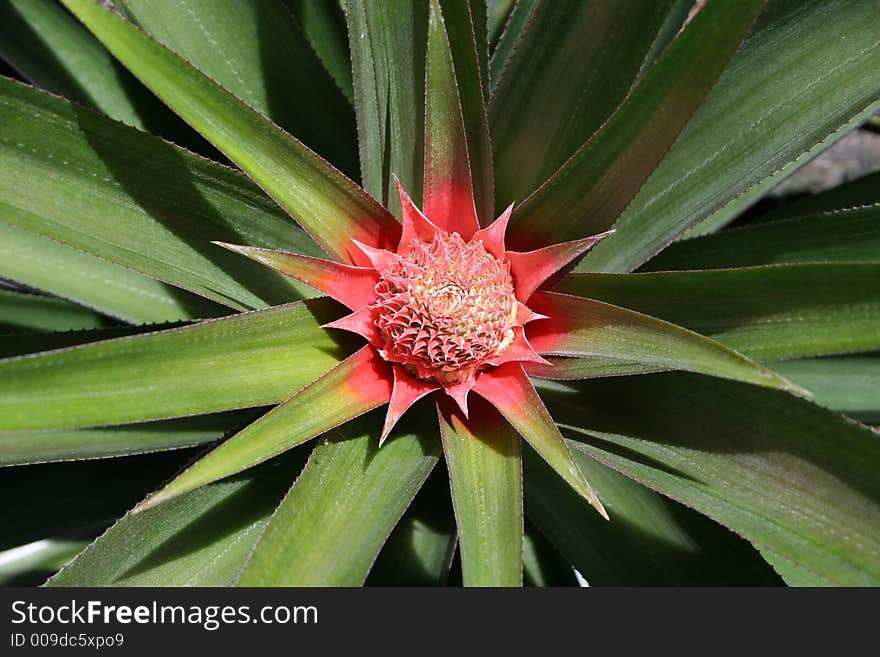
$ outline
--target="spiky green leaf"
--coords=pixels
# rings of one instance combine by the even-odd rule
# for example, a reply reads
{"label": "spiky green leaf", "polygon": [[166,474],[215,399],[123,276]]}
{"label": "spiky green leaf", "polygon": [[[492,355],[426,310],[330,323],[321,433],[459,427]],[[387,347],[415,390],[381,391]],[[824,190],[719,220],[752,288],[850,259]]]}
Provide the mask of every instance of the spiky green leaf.
{"label": "spiky green leaf", "polygon": [[446,472],[438,469],[433,472],[385,543],[370,572],[366,586],[440,586],[447,583],[458,542],[454,515],[450,498],[449,484]]}
{"label": "spiky green leaf", "polygon": [[[483,59],[485,42],[481,43],[478,38],[480,19],[485,23],[485,6],[481,7],[481,2],[470,0],[440,0],[444,25],[448,40],[463,121],[475,204],[478,217],[484,225],[494,219],[493,171],[483,75],[487,64]],[[482,18],[477,12],[483,11]]]}
{"label": "spiky green leaf", "polygon": [[440,448],[435,429],[422,429],[410,424],[408,429],[400,429],[379,449],[378,444],[379,422],[377,418],[368,418],[364,422],[338,430],[314,451],[306,467],[272,517],[250,557],[238,581],[241,586],[354,586],[363,584],[379,550],[438,460]]}
{"label": "spiky green leaf", "polygon": [[0,466],[121,456],[188,447],[217,441],[229,431],[245,423],[250,413],[231,412],[229,413],[108,428],[42,431],[0,432]]}
{"label": "spiky green leaf", "polygon": [[114,5],[144,30],[261,113],[269,118],[352,177],[357,174],[356,132],[352,108],[325,69],[291,14],[280,0],[245,2],[237,0],[180,0],[171,3],[146,0],[118,0]]}
{"label": "spiky green leaf", "polygon": [[[741,0],[737,2],[711,2],[702,7],[645,74],[643,78],[603,125],[533,194],[517,208],[511,220],[511,236],[516,247],[518,236],[533,243],[537,240],[541,245],[580,238],[609,229],[649,177],[719,78],[764,5],[764,0]],[[621,3],[622,8],[634,3]]]}
{"label": "spiky green leaf", "polygon": [[[633,0],[626,2],[584,2],[580,0],[539,0],[532,9],[527,2],[528,21],[509,56],[491,98],[489,116],[494,152],[497,206],[502,208],[514,201],[520,202],[550,176],[612,113],[628,92],[673,0]],[[499,73],[497,53],[493,64]]]}
{"label": "spiky green leaf", "polygon": [[[114,122],[94,112],[5,79],[0,79],[0,121],[5,125],[0,143],[0,222],[51,239],[238,309],[258,308],[300,297],[292,282],[210,244],[211,239],[239,240],[266,246],[287,244],[290,250],[315,252],[310,240],[254,186],[238,173],[204,160],[170,144]],[[90,267],[77,278],[111,273],[111,268]],[[126,284],[129,277],[119,276],[102,284],[111,289]]]}
{"label": "spiky green leaf", "polygon": [[63,7],[51,0],[8,0],[0,4],[0,55],[29,80],[43,88],[67,98],[95,108],[114,119],[142,129],[156,128],[154,113],[164,111],[160,104],[131,76],[110,55]]}
{"label": "spiky green leaf", "polygon": [[464,586],[521,586],[523,581],[523,539],[522,460],[519,434],[485,401],[470,400],[471,419],[465,419],[449,400],[440,400],[438,407],[443,448],[449,476],[459,536]]}
{"label": "spiky green leaf", "polygon": [[645,264],[645,270],[722,268],[797,262],[862,261],[880,260],[880,205],[874,205],[837,210],[726,230],[718,233],[676,242]]}
{"label": "spiky green leaf", "polygon": [[425,46],[427,39],[427,2],[423,0],[408,2],[384,2],[380,0],[348,0],[345,5],[347,18],[360,149],[361,173],[365,189],[398,216],[400,209],[391,174],[395,174],[417,204],[421,201],[424,142],[424,108]]}
{"label": "spiky green leaf", "polygon": [[862,0],[771,0],[755,27],[704,104],[658,168],[616,223],[617,233],[591,252],[581,265],[584,271],[632,271],[692,226],[711,216],[712,226],[723,225],[764,194],[770,188],[876,111],[880,94],[880,68],[876,65],[880,42],[876,26],[880,20],[880,5]]}
{"label": "spiky green leaf", "polygon": [[78,303],[119,319],[135,323],[170,321],[193,318],[204,318],[226,314],[226,308],[181,289],[171,286],[38,234],[0,223],[0,276]]}
{"label": "spiky green leaf", "polygon": [[347,32],[343,3],[329,2],[315,2],[311,0],[281,0],[294,16],[300,28],[325,67],[349,102],[353,102],[354,98],[351,60],[348,47]]}
{"label": "spiky green leaf", "polygon": [[810,389],[815,395],[815,403],[843,413],[860,421],[875,424],[880,423],[880,353],[802,359],[772,363],[772,368],[784,376]]}
{"label": "spiky green leaf", "polygon": [[0,431],[71,428],[144,421],[277,403],[331,368],[344,355],[339,343],[320,325],[339,315],[336,305],[326,300],[313,300],[206,322],[200,324],[0,361]]}
{"label": "spiky green leaf", "polygon": [[527,449],[525,456],[526,512],[531,522],[541,529],[592,586],[700,585],[771,585],[779,582],[777,577],[751,546],[733,533],[698,514],[617,473],[575,449],[574,457],[605,503],[612,521],[605,523],[534,453]]}
{"label": "spiky green leaf", "polygon": [[7,290],[0,290],[0,332],[53,331],[95,328],[108,325],[109,321],[93,311],[58,298],[32,294],[28,294]]}
{"label": "spiky green leaf", "polygon": [[247,173],[303,226],[330,255],[341,261],[359,257],[351,238],[376,246],[383,245],[399,233],[399,227],[391,215],[358,187],[302,144],[185,61],[113,12],[90,0],[61,0],[119,60],[183,118]]}
{"label": "spiky green leaf", "polygon": [[388,402],[391,394],[390,369],[386,370],[371,347],[365,347],[353,355],[197,461],[145,502],[140,508],[149,508],[211,482],[239,473]]}
{"label": "spiky green leaf", "polygon": [[805,263],[740,269],[651,273],[631,275],[607,274],[572,275],[561,284],[560,289],[636,310],[707,335],[748,356],[761,360],[777,360],[836,353],[846,353],[880,348],[880,289],[877,284],[880,268],[878,263]]}
{"label": "spiky green leaf", "polygon": [[51,587],[82,586],[226,586],[231,585],[278,502],[301,466],[306,454],[296,454],[242,476],[201,488],[159,507],[142,513],[126,515],[48,582]]}
{"label": "spiky green leaf", "polygon": [[530,342],[539,353],[579,358],[592,357],[638,364],[641,368],[686,370],[804,394],[803,390],[737,352],[715,341],[671,323],[628,309],[595,300],[553,293],[537,293],[530,302],[530,308],[550,318],[535,323],[528,333]]}
{"label": "spiky green leaf", "polygon": [[799,572],[799,583],[854,585],[877,585],[880,578],[880,486],[874,466],[880,456],[880,442],[876,434],[839,415],[784,393],[717,379],[700,379],[690,374],[656,374],[577,383],[575,393],[544,393],[558,421],[581,428],[577,448],[618,471],[701,512],[749,539],[786,579]]}

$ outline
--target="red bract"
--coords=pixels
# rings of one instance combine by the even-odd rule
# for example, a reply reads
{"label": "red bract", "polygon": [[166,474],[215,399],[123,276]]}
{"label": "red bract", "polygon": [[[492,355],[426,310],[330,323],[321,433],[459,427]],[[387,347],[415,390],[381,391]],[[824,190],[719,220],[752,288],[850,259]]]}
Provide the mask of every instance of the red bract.
{"label": "red bract", "polygon": [[[578,258],[609,233],[524,253],[505,250],[504,235],[512,206],[485,229],[479,228],[472,198],[456,193],[457,203],[440,203],[437,212],[422,213],[398,183],[403,216],[403,232],[394,252],[355,242],[372,265],[361,267],[287,254],[285,272],[346,305],[353,312],[325,326],[361,334],[380,358],[370,358],[366,366],[376,368],[375,388],[385,389],[387,380],[392,383],[381,443],[407,408],[426,394],[441,390],[456,401],[464,415],[468,417],[468,394],[472,389],[497,406],[503,382],[511,376],[528,380],[520,362],[546,362],[527,340],[528,324],[547,317],[530,310],[527,303],[537,289],[555,274]],[[369,396],[376,390],[362,390]]]}
{"label": "red bract", "polygon": [[[454,400],[461,414],[459,421],[478,423],[491,418],[470,418],[468,396],[472,390],[492,404],[506,420],[526,437],[543,436],[533,447],[569,475],[567,479],[605,516],[604,508],[571,461],[559,432],[528,377],[523,364],[534,363],[553,367],[540,353],[551,353],[565,338],[542,335],[542,348],[534,349],[527,336],[532,328],[554,319],[553,327],[572,325],[565,317],[536,312],[528,306],[538,290],[612,232],[523,252],[506,250],[505,235],[512,205],[488,226],[480,229],[468,175],[455,182],[445,181],[438,191],[426,184],[425,209],[422,213],[396,179],[403,221],[394,250],[382,248],[388,242],[387,235],[368,244],[352,238],[352,264],[229,244],[221,244],[268,265],[320,291],[349,308],[352,312],[324,326],[358,334],[369,343],[339,366],[345,368],[344,391],[357,407],[372,408],[387,403],[388,409],[379,442],[380,446],[406,410],[421,398],[436,391]],[[441,412],[450,413],[454,410],[438,399]]]}

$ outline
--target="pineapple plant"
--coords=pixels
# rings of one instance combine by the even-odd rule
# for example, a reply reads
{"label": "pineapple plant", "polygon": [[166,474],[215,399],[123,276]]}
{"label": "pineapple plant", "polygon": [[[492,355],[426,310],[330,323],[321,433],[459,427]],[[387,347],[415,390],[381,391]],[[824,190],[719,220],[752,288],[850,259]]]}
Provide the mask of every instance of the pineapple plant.
{"label": "pineapple plant", "polygon": [[880,441],[871,424],[880,418],[880,173],[817,194],[775,201],[770,190],[880,110],[880,6],[872,0],[341,0],[2,0],[0,54],[9,67],[0,81],[0,327],[0,453],[7,513],[0,555],[1,581],[55,586],[556,585],[875,585],[880,583]]}

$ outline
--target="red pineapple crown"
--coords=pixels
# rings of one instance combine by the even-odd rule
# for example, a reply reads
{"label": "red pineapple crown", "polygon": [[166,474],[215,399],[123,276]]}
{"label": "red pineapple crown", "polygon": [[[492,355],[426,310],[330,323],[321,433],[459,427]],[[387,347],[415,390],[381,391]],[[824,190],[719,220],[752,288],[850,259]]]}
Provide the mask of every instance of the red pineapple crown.
{"label": "red pineapple crown", "polygon": [[466,194],[449,191],[426,195],[426,207],[432,209],[430,218],[419,210],[398,182],[403,223],[388,239],[367,235],[368,243],[352,238],[351,261],[357,264],[345,264],[288,253],[230,245],[225,246],[254,258],[328,294],[353,312],[325,325],[364,336],[368,343],[364,351],[377,378],[374,385],[383,389],[391,382],[389,405],[382,441],[406,409],[418,399],[434,391],[442,391],[455,401],[467,417],[470,390],[486,396],[487,388],[513,370],[525,375],[520,363],[536,362],[548,365],[526,338],[527,324],[546,317],[531,310],[527,304],[537,289],[559,271],[574,262],[607,233],[576,241],[547,246],[527,253],[507,250],[505,236],[512,205],[488,226],[480,228],[468,184]]}
{"label": "red pineapple crown", "polygon": [[385,344],[380,353],[387,360],[404,364],[410,373],[423,380],[433,379],[442,384],[453,384],[472,377],[513,342],[517,314],[516,299],[509,264],[492,256],[480,242],[465,243],[458,233],[449,234],[437,232],[431,242],[413,241],[407,254],[400,258],[396,266],[385,272],[376,287],[377,328]]}

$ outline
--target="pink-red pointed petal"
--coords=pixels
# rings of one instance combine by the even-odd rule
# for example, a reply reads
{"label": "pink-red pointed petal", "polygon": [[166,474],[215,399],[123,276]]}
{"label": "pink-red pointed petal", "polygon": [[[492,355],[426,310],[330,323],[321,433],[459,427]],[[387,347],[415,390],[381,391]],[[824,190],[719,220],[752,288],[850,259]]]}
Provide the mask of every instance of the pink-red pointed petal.
{"label": "pink-red pointed petal", "polygon": [[424,396],[440,388],[439,384],[433,382],[421,381],[407,374],[403,367],[394,364],[393,369],[393,388],[388,409],[379,444],[382,445],[397,422],[409,407]]}
{"label": "pink-red pointed petal", "polygon": [[449,43],[439,2],[432,0],[429,4],[428,42],[426,55],[425,114],[424,212],[437,226],[450,233],[458,232],[466,242],[480,229],[475,207],[466,134],[459,92]]}
{"label": "pink-red pointed petal", "polygon": [[374,408],[390,401],[393,389],[393,373],[391,365],[381,358],[374,347],[367,345],[343,362],[348,364],[347,374],[340,388],[341,394],[337,401],[342,405],[349,405],[353,407],[367,409]]}
{"label": "pink-red pointed petal", "polygon": [[470,390],[475,386],[475,380],[471,377],[458,383],[446,386],[444,386],[444,390],[447,395],[454,400],[465,417],[469,417],[468,397]]}
{"label": "pink-red pointed petal", "polygon": [[383,342],[376,329],[375,324],[375,308],[366,306],[337,320],[323,325],[323,328],[333,328],[343,330],[354,333],[363,337],[376,347],[381,347]]}
{"label": "pink-red pointed petal", "polygon": [[613,232],[609,231],[585,239],[553,245],[529,252],[507,252],[507,258],[510,264],[515,287],[517,299],[526,302],[532,294],[536,290],[556,273],[575,262],[587,252],[590,248]]}
{"label": "pink-red pointed petal", "polygon": [[375,285],[380,281],[376,269],[342,264],[332,261],[281,251],[216,242],[213,243],[241,254],[322,292],[353,310],[372,303],[375,299]]}
{"label": "pink-red pointed petal", "polygon": [[436,234],[443,232],[440,228],[430,221],[415,205],[395,175],[394,180],[396,185],[402,210],[403,224],[402,235],[396,253],[403,254],[408,252],[410,244],[415,240],[430,243]]}
{"label": "pink-red pointed petal", "polygon": [[575,462],[560,432],[527,376],[519,363],[509,363],[487,371],[478,376],[473,390],[492,404],[536,451],[579,493],[586,499],[607,519],[607,513]]}
{"label": "pink-red pointed petal", "polygon": [[522,326],[523,326],[530,322],[541,319],[547,319],[546,315],[539,314],[521,302],[517,301],[516,324]]}
{"label": "pink-red pointed petal", "polygon": [[503,259],[506,251],[505,244],[505,236],[507,227],[513,208],[512,203],[500,216],[487,227],[476,232],[471,241],[482,241],[484,247],[490,254],[499,259]]}
{"label": "pink-red pointed petal", "polygon": [[368,259],[370,264],[381,274],[394,268],[400,261],[398,256],[394,253],[384,249],[376,249],[355,240],[355,244]]}
{"label": "pink-red pointed petal", "polygon": [[436,225],[450,234],[456,232],[466,241],[470,241],[479,228],[471,188],[462,186],[458,181],[450,180],[429,180],[426,174],[424,208],[425,214]]}
{"label": "pink-red pointed petal", "polygon": [[490,365],[499,366],[509,362],[528,362],[539,363],[549,365],[550,363],[540,356],[530,343],[526,337],[522,327],[516,327],[514,338],[510,345],[500,354],[490,361]]}

